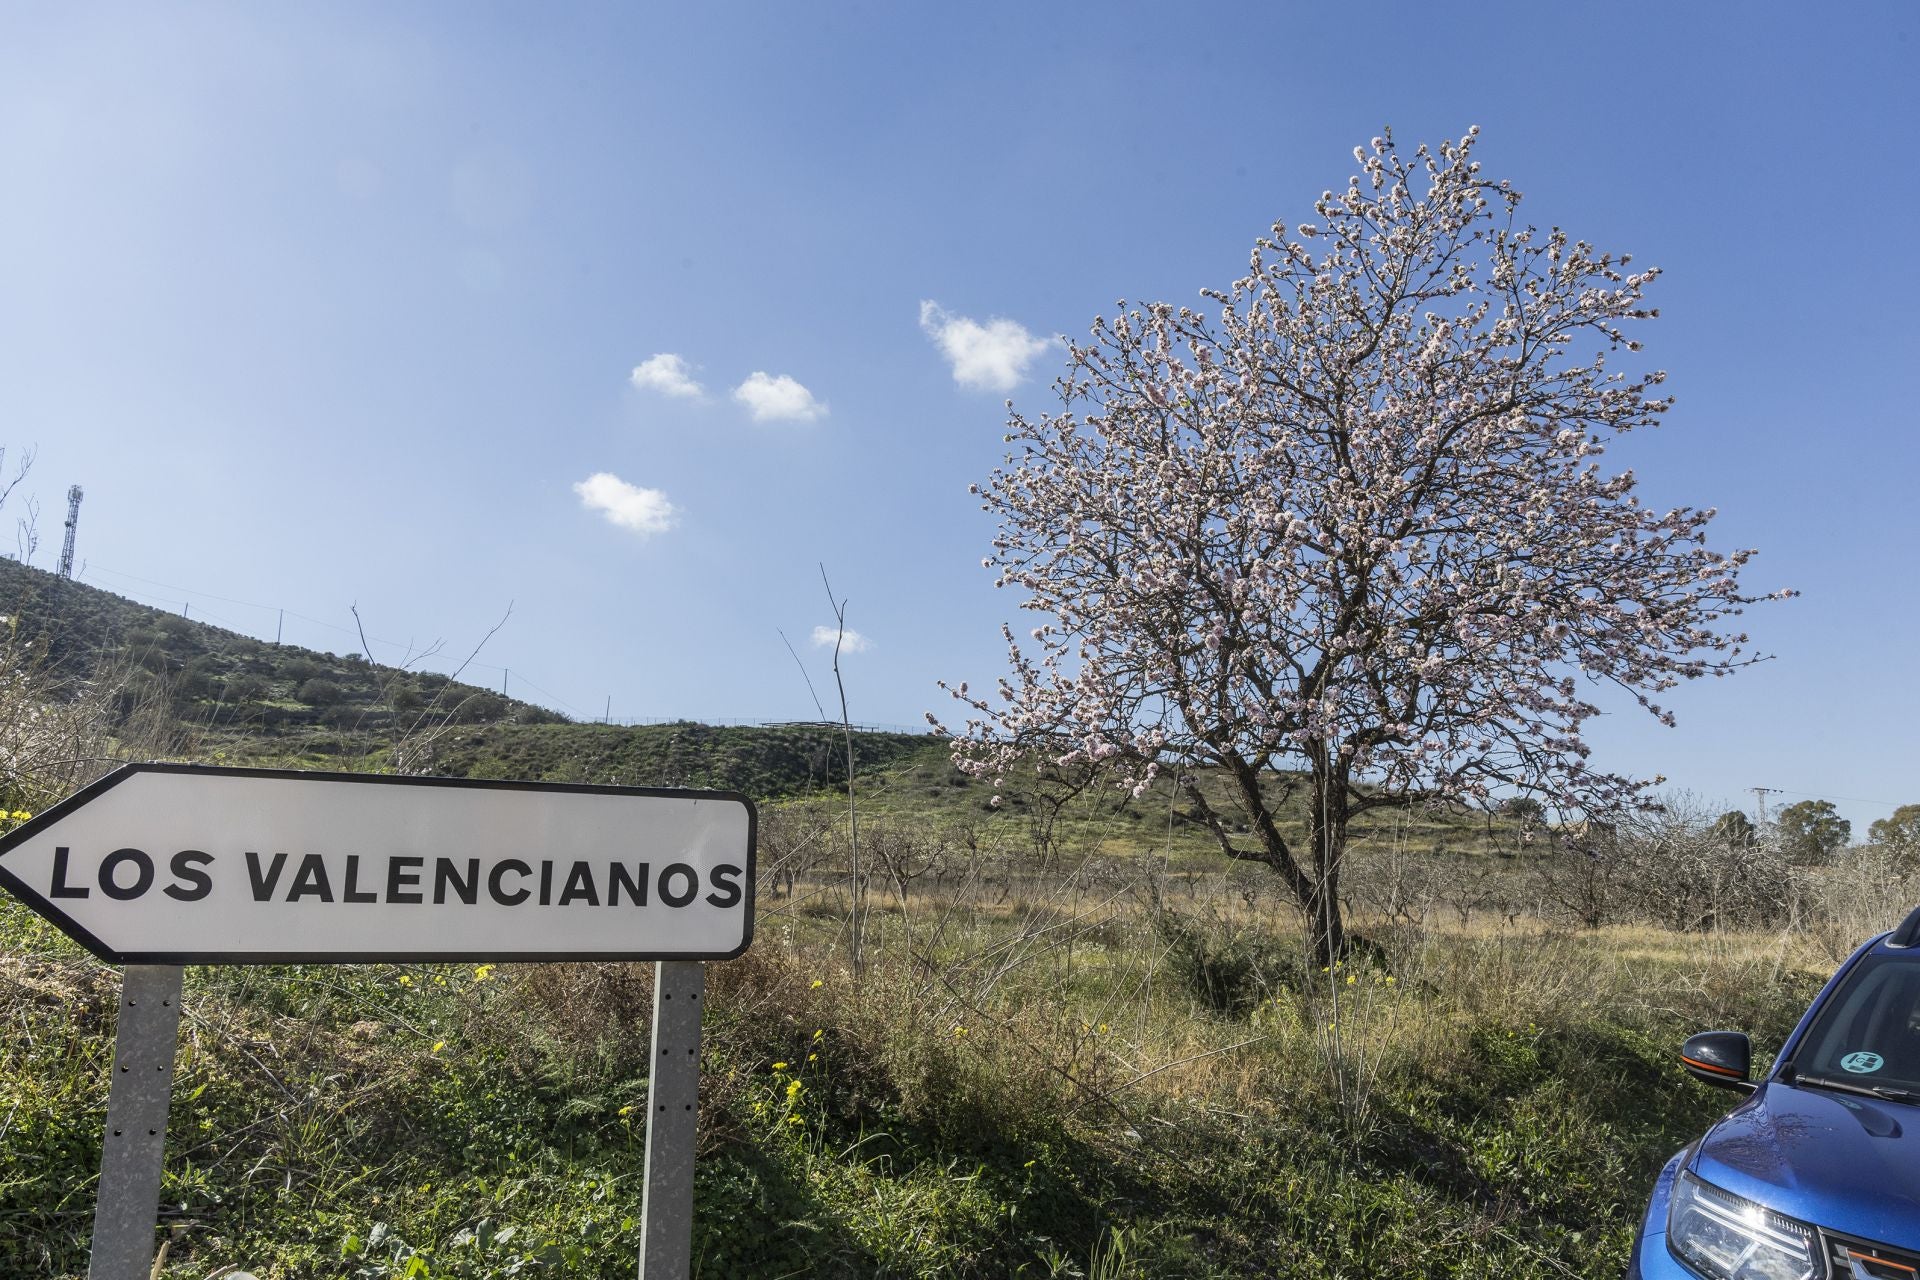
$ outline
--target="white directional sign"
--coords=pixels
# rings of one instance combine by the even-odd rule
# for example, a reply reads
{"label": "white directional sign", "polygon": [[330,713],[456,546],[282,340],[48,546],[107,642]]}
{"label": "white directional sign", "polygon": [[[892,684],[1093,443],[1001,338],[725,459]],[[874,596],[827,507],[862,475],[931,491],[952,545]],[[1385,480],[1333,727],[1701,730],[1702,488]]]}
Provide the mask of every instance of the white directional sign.
{"label": "white directional sign", "polygon": [[756,814],[746,797],[730,793],[132,764],[0,838],[0,884],[105,960],[139,965],[420,960],[728,959],[745,951],[752,933]]}

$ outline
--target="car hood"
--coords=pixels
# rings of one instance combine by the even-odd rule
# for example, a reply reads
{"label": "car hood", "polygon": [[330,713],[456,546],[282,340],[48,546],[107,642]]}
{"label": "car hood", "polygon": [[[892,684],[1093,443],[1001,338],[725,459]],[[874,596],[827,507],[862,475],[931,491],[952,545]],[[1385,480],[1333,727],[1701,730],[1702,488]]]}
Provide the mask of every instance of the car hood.
{"label": "car hood", "polygon": [[1905,1248],[1920,1248],[1920,1107],[1775,1081],[1766,1083],[1744,1104],[1715,1125],[1701,1141],[1692,1168],[1703,1179],[1793,1217],[1847,1234]]}

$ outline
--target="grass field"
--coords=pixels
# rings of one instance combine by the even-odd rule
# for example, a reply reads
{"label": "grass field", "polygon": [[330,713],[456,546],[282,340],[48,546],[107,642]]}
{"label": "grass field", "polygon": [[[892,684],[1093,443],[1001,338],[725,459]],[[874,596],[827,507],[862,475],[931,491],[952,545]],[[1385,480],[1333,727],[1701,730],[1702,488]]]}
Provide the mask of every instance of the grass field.
{"label": "grass field", "polygon": [[[1097,830],[1067,832],[1046,866],[979,845],[944,870],[891,879],[874,860],[861,976],[850,970],[847,885],[822,814],[804,804],[770,816],[769,831],[828,849],[790,885],[763,875],[756,947],[710,972],[695,1249],[699,1276],[1461,1277],[1617,1275],[1655,1170],[1729,1101],[1682,1078],[1673,1053],[1682,1036],[1713,1025],[1749,1029],[1762,1051],[1779,1043],[1831,964],[1830,948],[1806,932],[1679,934],[1636,925],[1575,933],[1532,917],[1356,921],[1381,950],[1354,967],[1312,972],[1286,910],[1259,886],[1153,841],[1118,850]],[[189,971],[164,1193],[168,1280],[198,1280],[240,1267],[259,1277],[630,1277],[637,1248],[651,979],[645,965],[244,967]],[[11,902],[0,914],[0,1275],[83,1274],[110,1054],[115,975]],[[877,848],[907,816],[879,796],[865,821]]]}

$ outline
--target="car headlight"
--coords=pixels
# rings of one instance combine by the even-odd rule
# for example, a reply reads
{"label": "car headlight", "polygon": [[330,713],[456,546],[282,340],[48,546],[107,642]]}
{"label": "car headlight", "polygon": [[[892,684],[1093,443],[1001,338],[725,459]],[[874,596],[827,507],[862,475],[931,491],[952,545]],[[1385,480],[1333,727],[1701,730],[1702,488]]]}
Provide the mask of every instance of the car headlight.
{"label": "car headlight", "polygon": [[1684,1172],[1674,1182],[1668,1222],[1668,1245],[1676,1257],[1709,1280],[1824,1280],[1826,1269],[1813,1228],[1702,1181]]}

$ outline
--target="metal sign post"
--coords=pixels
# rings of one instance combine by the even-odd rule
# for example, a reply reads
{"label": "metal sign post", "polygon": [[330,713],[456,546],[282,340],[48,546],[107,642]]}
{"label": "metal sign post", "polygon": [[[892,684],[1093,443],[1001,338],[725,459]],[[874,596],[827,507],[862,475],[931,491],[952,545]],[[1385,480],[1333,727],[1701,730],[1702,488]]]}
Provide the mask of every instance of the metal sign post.
{"label": "metal sign post", "polygon": [[701,962],[661,962],[656,964],[649,1102],[642,1215],[642,1247],[639,1280],[687,1280],[690,1276],[699,1063],[705,968]]}
{"label": "metal sign post", "polygon": [[88,1280],[148,1280],[152,1272],[163,1157],[179,1019],[183,970],[174,966],[128,966],[125,970],[116,1030],[114,1064],[95,1217]]}

